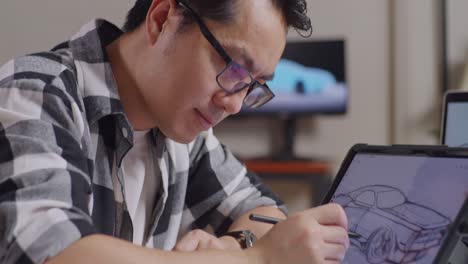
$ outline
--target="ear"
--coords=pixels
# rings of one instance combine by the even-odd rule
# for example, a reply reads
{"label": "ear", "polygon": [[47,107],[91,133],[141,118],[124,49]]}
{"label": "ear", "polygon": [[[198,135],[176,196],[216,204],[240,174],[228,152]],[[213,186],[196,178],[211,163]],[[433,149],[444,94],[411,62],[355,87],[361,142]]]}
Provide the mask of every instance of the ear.
{"label": "ear", "polygon": [[169,17],[176,14],[177,8],[177,3],[173,0],[153,0],[146,17],[145,24],[146,34],[151,44],[154,44],[158,38],[158,37],[164,26],[167,22]]}

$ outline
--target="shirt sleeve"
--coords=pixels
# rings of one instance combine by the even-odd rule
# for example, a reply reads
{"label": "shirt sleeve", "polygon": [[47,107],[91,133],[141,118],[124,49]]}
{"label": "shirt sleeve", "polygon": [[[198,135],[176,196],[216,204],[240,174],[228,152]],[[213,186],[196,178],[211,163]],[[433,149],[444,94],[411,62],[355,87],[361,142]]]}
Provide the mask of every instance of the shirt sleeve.
{"label": "shirt sleeve", "polygon": [[245,166],[235,158],[231,152],[216,139],[211,130],[197,137],[193,145],[191,151],[191,166],[189,172],[189,178],[186,202],[194,220],[194,228],[206,229],[212,231],[219,236],[226,232],[230,226],[237,218],[251,210],[259,207],[270,206],[278,208],[286,214],[287,212],[283,202],[262,182],[260,178],[253,173],[247,171]]}
{"label": "shirt sleeve", "polygon": [[[0,70],[0,263],[42,263],[48,258],[56,255],[80,238],[95,232],[88,209],[88,203],[91,193],[90,176],[88,168],[88,161],[81,148],[80,135],[82,128],[76,125],[76,121],[80,116],[80,107],[69,93],[63,88],[65,83],[73,84],[70,74],[64,71],[55,76],[44,73],[22,70],[20,68],[28,63],[11,61]],[[37,65],[37,57],[31,58],[28,70]],[[55,67],[61,72],[60,66],[49,63],[50,67]]]}

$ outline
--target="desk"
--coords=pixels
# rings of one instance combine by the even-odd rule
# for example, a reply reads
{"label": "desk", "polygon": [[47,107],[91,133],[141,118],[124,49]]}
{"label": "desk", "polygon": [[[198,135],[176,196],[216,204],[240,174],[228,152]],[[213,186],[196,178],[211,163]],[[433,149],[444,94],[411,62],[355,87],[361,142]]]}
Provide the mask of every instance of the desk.
{"label": "desk", "polygon": [[245,164],[249,170],[257,174],[262,178],[268,180],[277,180],[300,181],[306,182],[309,186],[312,192],[311,202],[311,206],[318,205],[322,200],[326,194],[332,182],[332,178],[330,175],[330,167],[327,162],[319,161],[305,161],[301,160],[295,161],[278,161],[254,159],[256,160],[245,160]]}

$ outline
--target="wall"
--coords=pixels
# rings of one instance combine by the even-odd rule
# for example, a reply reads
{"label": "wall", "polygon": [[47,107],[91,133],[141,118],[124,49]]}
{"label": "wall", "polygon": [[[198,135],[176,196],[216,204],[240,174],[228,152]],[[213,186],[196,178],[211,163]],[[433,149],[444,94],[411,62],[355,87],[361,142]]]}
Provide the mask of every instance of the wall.
{"label": "wall", "polygon": [[55,45],[69,38],[80,29],[80,27],[95,17],[100,17],[108,19],[120,25],[124,22],[125,12],[133,5],[133,0],[120,0],[104,1],[82,0],[77,1],[69,0],[42,0],[38,1],[22,0],[2,0],[0,10],[0,36],[2,36],[0,48],[0,64],[4,63],[12,57],[21,55],[33,52],[51,49]]}
{"label": "wall", "polygon": [[392,142],[400,144],[437,144],[439,140],[438,133],[439,132],[442,97],[441,72],[441,43],[440,30],[442,25],[439,0],[393,0],[392,6],[394,22],[393,27],[393,53],[394,67],[392,71],[392,92],[394,99],[392,121]]}
{"label": "wall", "polygon": [[[468,17],[466,14],[466,10],[468,10],[468,1],[464,0],[447,0],[447,13],[448,47],[448,58],[450,63],[449,68],[451,84],[450,89],[458,89],[461,85],[466,90],[468,90],[468,32],[466,29],[466,25],[468,25]],[[462,83],[462,78],[465,81]]]}

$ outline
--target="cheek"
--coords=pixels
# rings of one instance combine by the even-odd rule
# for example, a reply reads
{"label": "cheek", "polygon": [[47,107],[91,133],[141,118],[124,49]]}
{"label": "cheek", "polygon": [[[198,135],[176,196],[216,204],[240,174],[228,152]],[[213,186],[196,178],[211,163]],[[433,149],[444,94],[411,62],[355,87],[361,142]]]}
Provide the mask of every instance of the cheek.
{"label": "cheek", "polygon": [[172,101],[181,108],[191,108],[198,107],[202,102],[206,101],[209,97],[210,93],[209,89],[205,89],[208,88],[207,81],[199,76],[195,75],[187,76],[176,83],[173,88],[172,96]]}
{"label": "cheek", "polygon": [[[181,38],[171,42],[172,47],[166,47],[168,43],[164,43],[157,47],[159,54],[151,60],[152,70],[145,69],[149,80],[145,86],[148,93],[152,94],[152,97],[159,97],[158,102],[166,107],[171,109],[174,113],[185,112],[189,109],[198,108],[202,107],[206,108],[215,93],[220,89],[216,81],[216,77],[218,73],[223,67],[224,63],[221,57],[215,52],[211,46],[204,45],[205,39],[200,43],[194,40],[192,41]],[[162,50],[167,50],[164,52],[159,52]]]}
{"label": "cheek", "polygon": [[215,94],[220,89],[216,81],[216,73],[212,69],[212,67],[202,67],[201,65],[198,67],[192,67],[186,71],[185,77],[181,80],[177,86],[177,90],[179,90],[178,97],[193,103],[194,104],[197,105],[203,104],[210,101]]}

